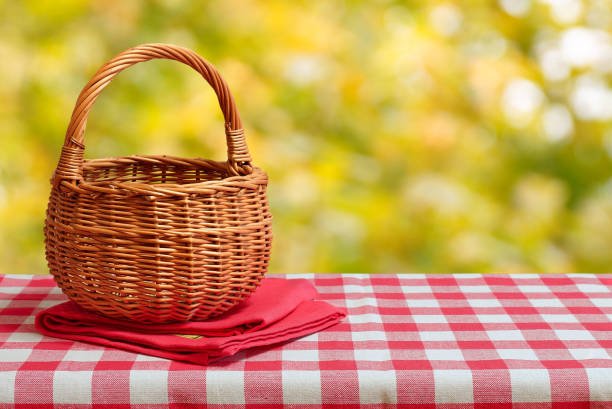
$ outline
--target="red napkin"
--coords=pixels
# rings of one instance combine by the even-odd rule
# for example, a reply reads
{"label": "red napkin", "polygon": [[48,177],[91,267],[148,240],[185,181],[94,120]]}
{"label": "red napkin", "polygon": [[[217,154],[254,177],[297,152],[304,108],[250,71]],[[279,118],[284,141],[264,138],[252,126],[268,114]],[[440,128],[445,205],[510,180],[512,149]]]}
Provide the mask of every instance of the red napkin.
{"label": "red napkin", "polygon": [[35,326],[40,333],[54,337],[86,342],[169,359],[203,364],[232,355],[244,349],[261,346],[268,346],[314,333],[337,323],[346,315],[345,311],[322,301],[313,300],[317,295],[315,288],[305,279],[264,278],[259,288],[246,300],[223,315],[207,321],[166,324],[141,324],[107,318],[82,309],[72,301],[66,302],[44,310],[36,315]]}

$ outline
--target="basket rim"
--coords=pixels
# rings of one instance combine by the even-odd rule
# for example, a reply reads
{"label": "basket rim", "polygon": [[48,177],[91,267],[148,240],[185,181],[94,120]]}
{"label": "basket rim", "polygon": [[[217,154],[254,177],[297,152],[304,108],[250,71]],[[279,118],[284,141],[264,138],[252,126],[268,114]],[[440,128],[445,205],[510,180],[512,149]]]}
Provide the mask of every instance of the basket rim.
{"label": "basket rim", "polygon": [[230,175],[227,169],[227,162],[223,162],[200,158],[187,158],[169,155],[131,155],[104,158],[88,159],[83,160],[83,168],[101,169],[140,163],[174,166],[185,166],[200,169],[204,172],[209,172],[213,171],[226,173],[227,177],[191,183],[171,183],[117,182],[112,180],[90,181],[83,179],[76,181],[63,181],[58,185],[59,190],[67,191],[73,194],[94,194],[101,195],[105,194],[116,195],[126,194],[130,196],[188,196],[196,194],[210,195],[221,192],[231,193],[243,189],[258,190],[262,185],[266,186],[268,182],[267,173],[254,165],[252,173],[245,175]]}
{"label": "basket rim", "polygon": [[108,162],[115,162],[127,165],[131,163],[168,164],[166,165],[199,166],[213,168],[220,171],[227,171],[227,161],[219,161],[197,157],[190,158],[164,154],[136,154],[134,155],[114,156],[101,158],[83,159],[84,166],[89,167],[106,167]]}

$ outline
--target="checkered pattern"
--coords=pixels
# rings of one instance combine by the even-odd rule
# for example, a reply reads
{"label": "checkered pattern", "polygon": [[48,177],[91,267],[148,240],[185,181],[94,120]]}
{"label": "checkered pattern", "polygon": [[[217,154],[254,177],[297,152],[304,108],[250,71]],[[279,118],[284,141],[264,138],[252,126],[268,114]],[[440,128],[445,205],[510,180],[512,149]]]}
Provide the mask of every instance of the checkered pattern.
{"label": "checkered pattern", "polygon": [[49,277],[0,276],[0,408],[17,407],[56,408],[66,407],[183,408],[270,408],[288,406],[296,408],[400,407],[405,408],[516,408],[520,409],[559,408],[612,408],[612,275],[294,275],[312,280],[325,300],[348,309],[349,315],[343,323],[313,335],[272,348],[251,350],[206,367],[182,363],[37,335],[32,322],[37,311],[66,300]]}

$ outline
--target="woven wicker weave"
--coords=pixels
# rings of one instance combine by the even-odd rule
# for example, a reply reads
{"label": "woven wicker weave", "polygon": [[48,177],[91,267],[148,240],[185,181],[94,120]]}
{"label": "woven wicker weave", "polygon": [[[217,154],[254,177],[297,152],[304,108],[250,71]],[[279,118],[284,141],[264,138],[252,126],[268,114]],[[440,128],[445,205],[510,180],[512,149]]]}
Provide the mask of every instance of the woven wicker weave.
{"label": "woven wicker weave", "polygon": [[[45,227],[46,255],[50,271],[63,292],[83,308],[111,317],[153,323],[204,320],[225,312],[247,296],[256,288],[267,269],[271,244],[271,217],[266,196],[267,174],[252,165],[239,115],[228,87],[214,67],[190,50],[166,44],[148,44],[129,49],[105,64],[86,85],[78,97],[68,128],[58,165],[53,177]],[[136,63],[158,58],[175,60],[188,65],[200,73],[215,91],[225,119],[228,160],[224,162],[163,156],[135,156],[89,160],[84,160],[84,132],[89,111],[100,93],[118,73]]]}

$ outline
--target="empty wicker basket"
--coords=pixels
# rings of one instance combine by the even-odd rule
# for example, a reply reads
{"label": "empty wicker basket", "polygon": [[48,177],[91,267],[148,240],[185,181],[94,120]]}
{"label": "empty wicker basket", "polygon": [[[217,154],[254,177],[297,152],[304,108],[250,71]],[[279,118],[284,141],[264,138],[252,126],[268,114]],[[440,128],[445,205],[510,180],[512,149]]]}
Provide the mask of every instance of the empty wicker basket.
{"label": "empty wicker basket", "polygon": [[[50,271],[65,294],[83,308],[111,317],[153,323],[205,320],[228,310],[254,291],[267,270],[271,244],[271,217],[266,196],[267,174],[252,165],[239,115],[227,85],[214,67],[190,50],[166,44],[148,44],[129,49],[105,64],[84,87],[74,108],[57,168],[53,176],[45,226],[46,255]],[[165,156],[135,156],[89,160],[84,160],[84,132],[89,111],[100,93],[118,73],[136,63],[158,58],[175,60],[188,65],[201,74],[215,91],[224,116],[228,158],[226,162]]]}

